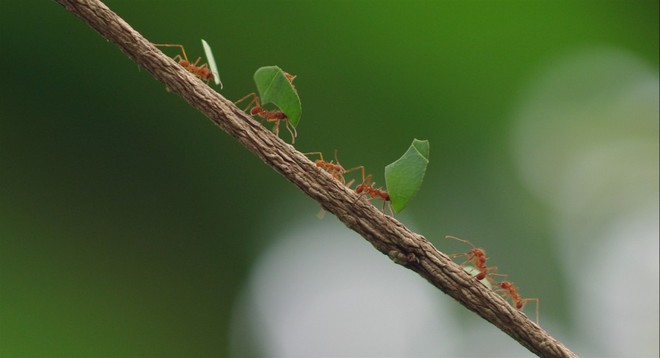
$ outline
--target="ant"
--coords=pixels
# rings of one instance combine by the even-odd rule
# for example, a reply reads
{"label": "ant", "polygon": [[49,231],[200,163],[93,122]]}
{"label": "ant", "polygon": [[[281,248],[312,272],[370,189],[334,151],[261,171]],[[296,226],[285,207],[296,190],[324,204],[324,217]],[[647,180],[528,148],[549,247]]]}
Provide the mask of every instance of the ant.
{"label": "ant", "polygon": [[198,78],[204,81],[208,84],[210,80],[214,80],[214,75],[209,69],[206,63],[205,63],[200,66],[197,65],[201,59],[199,56],[193,64],[188,59],[183,45],[177,44],[154,44],[155,46],[160,47],[176,47],[180,48],[183,56],[178,54],[172,58],[179,63],[179,64]]}
{"label": "ant", "polygon": [[392,217],[393,213],[391,205],[390,197],[387,191],[383,190],[380,188],[375,188],[375,184],[372,180],[372,175],[370,174],[365,177],[365,171],[363,166],[353,168],[356,170],[361,168],[362,174],[362,183],[356,187],[355,191],[359,194],[365,193],[369,195],[371,199],[382,200],[383,204],[382,211],[385,212],[385,207],[387,204]]}
{"label": "ant", "polygon": [[297,76],[298,75],[292,75],[286,72],[284,72],[284,74],[287,79],[290,83],[294,90],[297,92],[297,91],[293,82]]}
{"label": "ant", "polygon": [[360,167],[353,168],[348,170],[344,169],[340,163],[337,158],[337,150],[335,150],[334,155],[334,161],[325,161],[321,152],[314,152],[302,153],[305,155],[317,155],[321,158],[315,161],[315,165],[320,168],[326,171],[333,176],[334,179],[338,180],[349,187],[351,186],[354,180],[351,180],[347,185],[345,179],[345,174],[349,173],[356,170],[360,168]]}
{"label": "ant", "polygon": [[539,323],[539,298],[521,298],[519,294],[516,286],[512,283],[507,281],[503,281],[498,285],[501,289],[496,290],[496,292],[501,292],[503,297],[511,299],[514,306],[517,310],[522,310],[526,303],[531,301],[535,301],[536,311],[536,323]]}
{"label": "ant", "polygon": [[294,144],[297,133],[295,128],[290,123],[287,116],[282,111],[278,110],[271,111],[263,108],[259,98],[256,93],[253,92],[236,101],[235,105],[251,97],[252,99],[244,110],[246,112],[250,109],[250,115],[260,117],[268,122],[274,122],[273,132],[277,135],[279,134],[279,126],[281,121],[284,121],[287,129],[290,133],[292,138],[292,144]]}
{"label": "ant", "polygon": [[466,244],[472,247],[467,253],[452,254],[448,256],[453,257],[465,257],[466,261],[459,266],[463,267],[468,263],[473,264],[479,272],[475,277],[480,281],[487,278],[492,285],[497,285],[497,282],[492,277],[492,275],[503,276],[507,275],[495,274],[493,273],[498,267],[487,267],[486,262],[488,258],[484,249],[478,248],[470,242],[453,236],[447,236],[444,238],[455,240]]}

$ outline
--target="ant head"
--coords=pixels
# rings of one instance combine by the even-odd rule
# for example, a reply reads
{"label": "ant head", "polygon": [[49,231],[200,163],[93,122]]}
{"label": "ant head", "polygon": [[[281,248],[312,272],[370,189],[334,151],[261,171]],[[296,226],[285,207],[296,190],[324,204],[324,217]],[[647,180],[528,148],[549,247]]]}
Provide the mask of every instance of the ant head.
{"label": "ant head", "polygon": [[483,271],[479,271],[481,272],[476,276],[477,280],[481,281],[482,280],[487,277],[487,271],[485,270],[481,270]]}
{"label": "ant head", "polygon": [[256,107],[252,108],[251,113],[253,115],[255,115],[263,111],[263,108],[259,106],[254,106]]}
{"label": "ant head", "polygon": [[380,189],[379,194],[385,202],[386,201],[390,201],[390,197],[388,193],[385,191],[381,190]]}
{"label": "ant head", "polygon": [[293,80],[297,77],[296,75],[292,75],[286,72],[284,72],[285,77],[286,77],[289,82],[293,82]]}

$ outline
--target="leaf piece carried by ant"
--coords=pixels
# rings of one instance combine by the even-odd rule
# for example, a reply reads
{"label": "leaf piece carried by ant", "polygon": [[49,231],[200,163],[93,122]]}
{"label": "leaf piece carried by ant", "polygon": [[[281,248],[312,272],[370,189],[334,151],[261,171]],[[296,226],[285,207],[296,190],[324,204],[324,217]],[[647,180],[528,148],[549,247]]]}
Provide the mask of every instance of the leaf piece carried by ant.
{"label": "leaf piece carried by ant", "polygon": [[263,105],[270,103],[278,107],[286,116],[290,124],[295,128],[299,122],[301,115],[301,103],[297,91],[292,83],[294,76],[289,75],[280,68],[276,66],[265,66],[260,68],[255,72],[254,79]]}
{"label": "leaf piece carried by ant", "polygon": [[390,164],[385,167],[385,176],[386,186],[389,194],[392,207],[397,213],[403,210],[420,189],[429,161],[429,157],[430,145],[428,140],[422,140],[414,139],[411,145],[401,158]]}
{"label": "leaf piece carried by ant", "polygon": [[201,40],[207,60],[209,68],[214,78],[214,83],[220,86],[220,89],[223,89],[223,85],[221,81],[217,65],[215,60],[211,49],[207,42],[203,38]]}
{"label": "leaf piece carried by ant", "polygon": [[[478,268],[471,265],[467,265],[463,267],[464,271],[465,271],[472,276],[478,279],[478,275],[482,273],[482,271],[478,269]],[[482,283],[490,289],[494,289],[495,287],[488,278],[484,278],[479,281]]]}

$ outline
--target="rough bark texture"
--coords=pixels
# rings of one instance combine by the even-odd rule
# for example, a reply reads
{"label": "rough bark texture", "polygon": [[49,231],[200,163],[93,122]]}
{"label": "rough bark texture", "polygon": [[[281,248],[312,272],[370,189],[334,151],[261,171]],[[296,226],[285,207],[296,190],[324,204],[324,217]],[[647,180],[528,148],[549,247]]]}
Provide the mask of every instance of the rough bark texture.
{"label": "rough bark texture", "polygon": [[348,227],[360,234],[382,253],[387,255],[396,263],[416,272],[442,291],[499,328],[531,351],[543,357],[576,357],[575,354],[495,293],[469,275],[446,255],[440,252],[422,236],[412,232],[397,220],[384,214],[369,202],[318,168],[311,161],[250,117],[159,50],[101,2],[96,0],[55,0],[69,11],[79,17],[108,40],[114,43],[130,58],[198,110],[255,154],[265,163],[280,173],[342,221]]}

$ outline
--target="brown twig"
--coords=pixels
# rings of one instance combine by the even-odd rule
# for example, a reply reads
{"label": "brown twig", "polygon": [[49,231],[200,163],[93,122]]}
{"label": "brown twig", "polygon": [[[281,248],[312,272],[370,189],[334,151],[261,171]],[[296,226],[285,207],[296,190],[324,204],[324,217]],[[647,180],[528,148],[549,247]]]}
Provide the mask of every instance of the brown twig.
{"label": "brown twig", "polygon": [[104,37],[117,45],[125,54],[210,119],[273,168],[332,213],[347,226],[360,234],[381,252],[389,256],[393,261],[414,271],[465,306],[496,326],[536,354],[546,357],[576,357],[576,355],[491,290],[479,283],[423,237],[412,232],[394,218],[384,215],[374,206],[325,172],[317,168],[310,160],[274,135],[265,128],[163,53],[98,0],[55,0],[68,10],[82,19]]}

